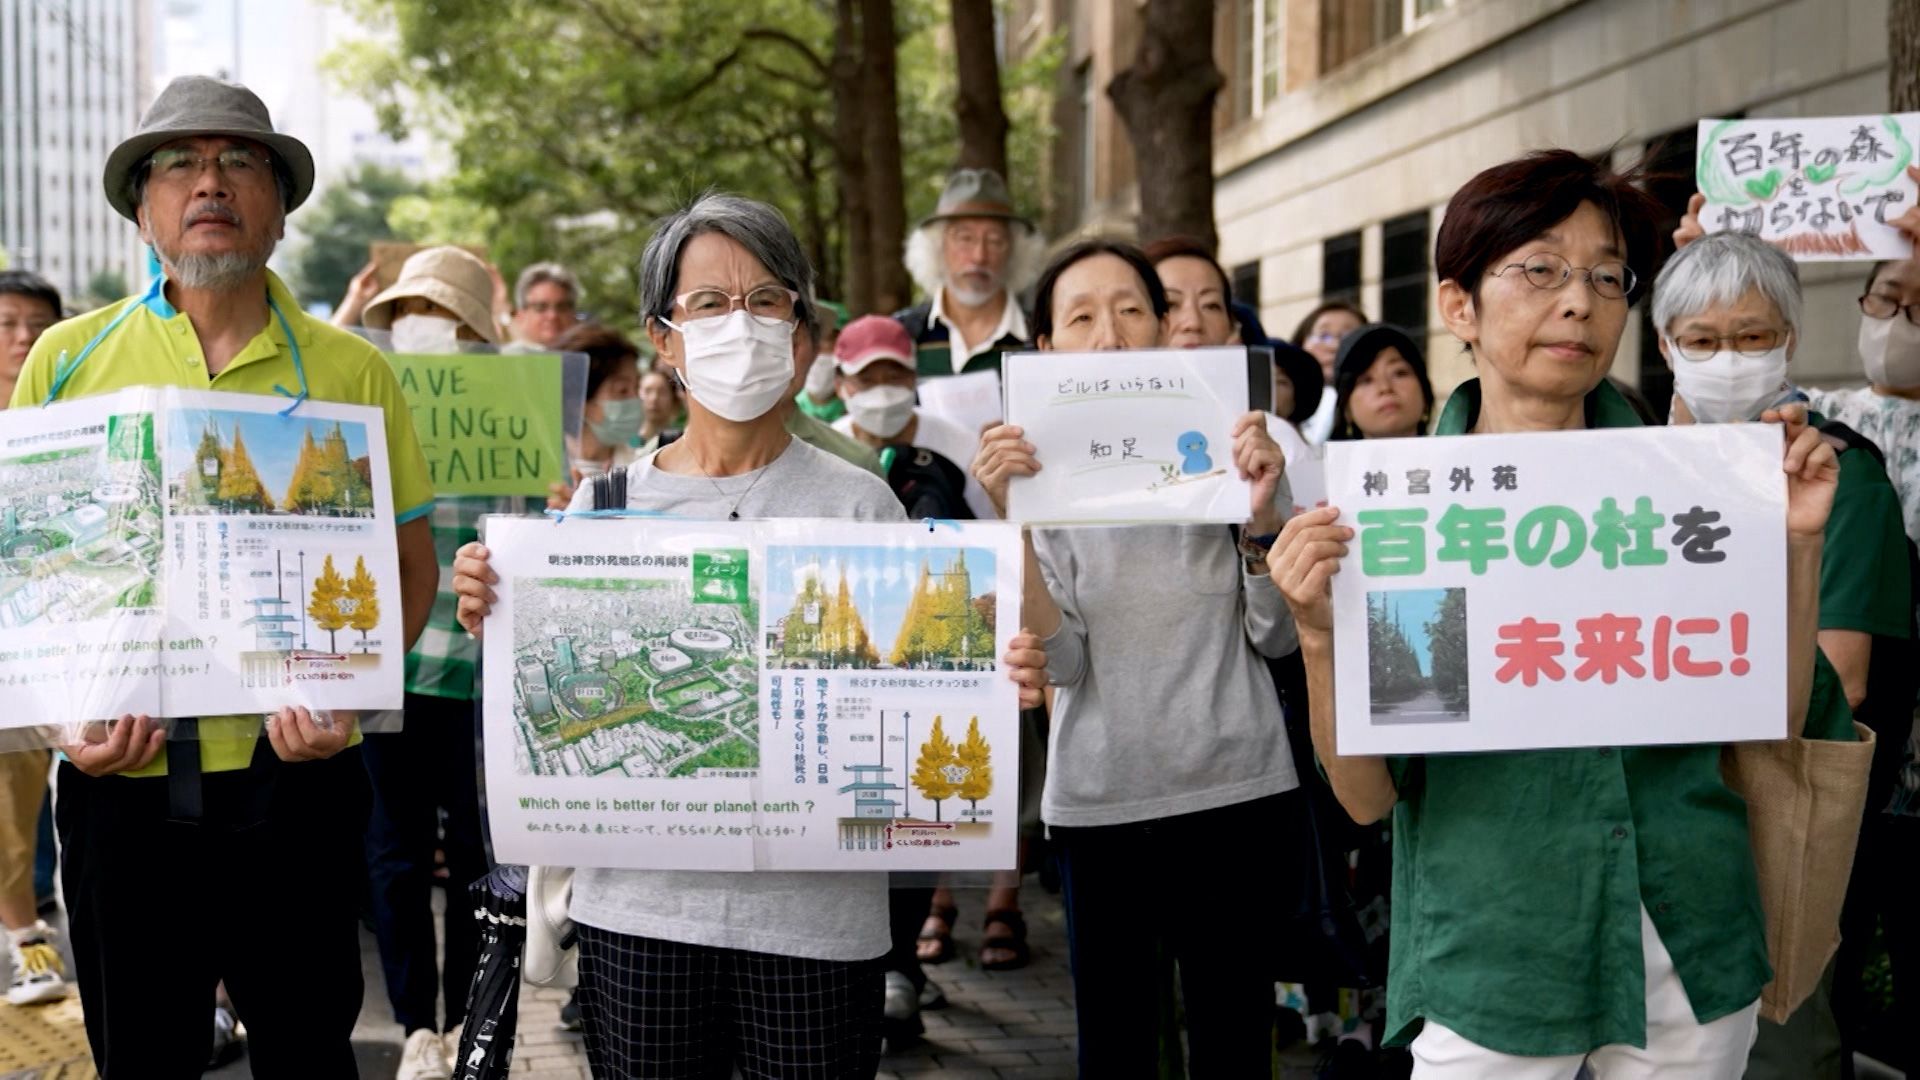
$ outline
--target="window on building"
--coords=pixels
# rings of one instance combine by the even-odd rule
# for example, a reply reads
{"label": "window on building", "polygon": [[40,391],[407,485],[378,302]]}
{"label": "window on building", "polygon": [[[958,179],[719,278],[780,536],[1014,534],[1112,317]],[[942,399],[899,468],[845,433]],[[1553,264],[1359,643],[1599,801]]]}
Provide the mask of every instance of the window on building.
{"label": "window on building", "polygon": [[1256,260],[1232,268],[1229,279],[1232,295],[1237,302],[1243,303],[1257,310],[1260,305],[1260,283],[1261,263]]}
{"label": "window on building", "polygon": [[1357,304],[1360,299],[1361,251],[1361,234],[1356,231],[1329,237],[1323,241],[1322,299],[1326,301],[1343,300]]}
{"label": "window on building", "polygon": [[1382,267],[1381,320],[1404,328],[1418,340],[1427,330],[1429,284],[1429,211],[1424,210],[1386,221],[1382,227]]}
{"label": "window on building", "polygon": [[1081,64],[1075,71],[1074,83],[1078,108],[1079,146],[1075,185],[1078,207],[1083,218],[1094,202],[1094,187],[1096,159],[1095,112],[1096,99],[1090,60]]}
{"label": "window on building", "polygon": [[1330,72],[1378,46],[1414,30],[1438,13],[1454,5],[1457,0],[1319,0],[1321,15],[1321,72]]}
{"label": "window on building", "polygon": [[1233,39],[1232,70],[1229,75],[1232,118],[1236,123],[1259,116],[1278,98],[1284,85],[1285,57],[1285,0],[1233,0],[1230,9]]}
{"label": "window on building", "polygon": [[1403,20],[1404,27],[1409,31],[1416,28],[1428,18],[1453,5],[1454,0],[1402,0],[1404,5]]}

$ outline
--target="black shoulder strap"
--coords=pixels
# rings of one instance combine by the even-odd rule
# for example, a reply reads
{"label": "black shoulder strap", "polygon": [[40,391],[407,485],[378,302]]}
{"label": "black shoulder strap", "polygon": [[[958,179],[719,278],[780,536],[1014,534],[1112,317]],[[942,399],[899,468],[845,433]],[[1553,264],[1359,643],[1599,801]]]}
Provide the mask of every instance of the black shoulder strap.
{"label": "black shoulder strap", "polygon": [[1823,419],[1816,427],[1821,433],[1838,441],[1847,449],[1860,449],[1869,452],[1884,469],[1887,465],[1884,453],[1873,441],[1849,426],[1837,420]]}
{"label": "black shoulder strap", "polygon": [[930,318],[932,303],[928,302],[898,311],[893,317],[900,322],[907,332],[909,339],[917,344],[926,331]]}

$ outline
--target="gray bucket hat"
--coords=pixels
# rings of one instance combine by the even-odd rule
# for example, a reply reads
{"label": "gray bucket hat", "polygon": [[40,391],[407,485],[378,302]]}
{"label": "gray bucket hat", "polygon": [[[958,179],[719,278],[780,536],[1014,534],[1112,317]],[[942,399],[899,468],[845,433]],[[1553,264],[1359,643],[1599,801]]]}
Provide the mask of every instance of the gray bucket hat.
{"label": "gray bucket hat", "polygon": [[1034,232],[1034,225],[1016,212],[1007,184],[1000,174],[989,168],[962,168],[950,174],[933,214],[922,220],[918,227],[958,218],[978,217],[999,219],[1019,223]]}
{"label": "gray bucket hat", "polygon": [[197,136],[232,136],[251,140],[268,146],[291,181],[286,211],[299,207],[312,191],[315,171],[311,153],[297,138],[274,132],[267,107],[251,90],[241,85],[202,76],[182,76],[171,81],[156,98],[134,134],[121,143],[109,154],[102,179],[108,203],[124,217],[137,221],[135,210],[138,200],[131,184],[136,171],[156,149],[172,140]]}

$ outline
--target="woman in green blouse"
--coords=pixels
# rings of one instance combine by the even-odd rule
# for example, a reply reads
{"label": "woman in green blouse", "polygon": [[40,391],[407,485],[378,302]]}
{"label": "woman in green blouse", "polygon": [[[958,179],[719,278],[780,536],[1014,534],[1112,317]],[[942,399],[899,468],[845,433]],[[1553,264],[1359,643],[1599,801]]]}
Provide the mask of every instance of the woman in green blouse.
{"label": "woman in green blouse", "polygon": [[[1600,748],[1393,758],[1341,756],[1335,752],[1331,600],[1328,585],[1353,535],[1330,506],[1292,519],[1276,545],[1273,576],[1294,610],[1309,679],[1314,744],[1342,805],[1361,823],[1393,814],[1396,856],[1389,986],[1389,1043],[1412,1043],[1416,1080],[1572,1080],[1584,1063],[1597,1080],[1739,1080],[1755,1030],[1757,999],[1770,974],[1744,804],[1720,779],[1718,746]],[[1638,418],[1606,379],[1640,283],[1650,278],[1659,208],[1632,177],[1567,151],[1546,151],[1488,169],[1459,190],[1448,205],[1434,251],[1441,316],[1472,354],[1479,377],[1455,390],[1436,428],[1438,436],[1637,426]],[[1832,670],[1816,659],[1815,626],[1822,533],[1838,478],[1835,455],[1793,406],[1785,417],[1783,468],[1788,475],[1789,725],[1811,736],[1851,738],[1848,709]]]}

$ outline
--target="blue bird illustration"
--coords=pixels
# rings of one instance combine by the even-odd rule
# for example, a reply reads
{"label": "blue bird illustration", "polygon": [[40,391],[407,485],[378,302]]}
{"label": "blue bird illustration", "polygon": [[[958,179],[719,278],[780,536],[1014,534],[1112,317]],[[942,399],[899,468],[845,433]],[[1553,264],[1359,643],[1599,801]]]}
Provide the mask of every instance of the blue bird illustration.
{"label": "blue bird illustration", "polygon": [[1188,475],[1200,474],[1210,471],[1214,466],[1207,452],[1208,441],[1204,434],[1197,431],[1188,431],[1177,438],[1177,449],[1183,455],[1182,472]]}

